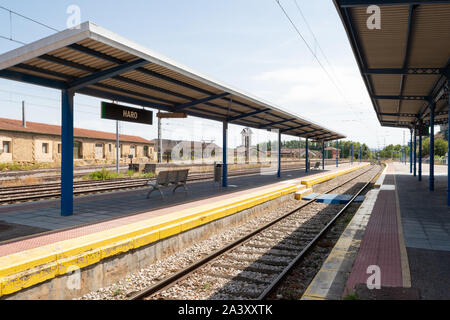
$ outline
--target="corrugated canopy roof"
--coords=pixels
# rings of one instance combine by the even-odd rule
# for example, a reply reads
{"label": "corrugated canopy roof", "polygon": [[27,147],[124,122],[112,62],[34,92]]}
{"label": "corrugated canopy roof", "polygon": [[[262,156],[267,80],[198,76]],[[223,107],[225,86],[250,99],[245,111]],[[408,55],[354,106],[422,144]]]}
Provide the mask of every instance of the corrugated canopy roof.
{"label": "corrugated canopy roof", "polygon": [[[413,1],[395,0],[334,0],[334,1],[345,27],[364,80],[380,122],[384,126],[411,128],[420,123],[429,124],[430,118],[430,106],[435,103],[435,124],[444,124],[448,122],[448,91],[445,78],[449,78],[450,54],[450,0],[417,0]],[[367,25],[368,18],[374,13],[367,13],[369,5],[378,5],[381,10],[381,29],[369,29]]]}
{"label": "corrugated canopy roof", "polygon": [[81,24],[80,29],[67,30],[4,54],[0,56],[0,77],[58,89],[69,89],[81,94],[133,104],[148,108],[158,109],[171,112],[185,112],[189,115],[217,121],[227,121],[234,124],[262,129],[279,129],[283,134],[325,141],[346,138],[341,134],[330,130],[310,121],[285,111],[271,104],[220,83],[185,67],[144,47],[129,41],[89,22]]}

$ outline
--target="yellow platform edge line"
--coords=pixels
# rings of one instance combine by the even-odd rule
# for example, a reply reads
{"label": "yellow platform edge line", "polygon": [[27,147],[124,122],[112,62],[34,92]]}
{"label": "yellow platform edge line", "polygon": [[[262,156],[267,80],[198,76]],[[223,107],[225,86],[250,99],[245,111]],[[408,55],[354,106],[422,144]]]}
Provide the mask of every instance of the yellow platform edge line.
{"label": "yellow platform edge line", "polygon": [[365,167],[370,165],[370,163],[365,163],[356,166],[335,172],[330,173],[319,177],[309,179],[305,179],[301,181],[301,184],[305,185],[309,188],[317,184],[319,184],[327,181],[345,174],[347,174]]}
{"label": "yellow platform edge line", "polygon": [[295,183],[271,188],[260,191],[259,196],[255,193],[242,197],[226,206],[222,204],[218,207],[206,206],[200,206],[203,210],[197,210],[200,208],[192,208],[193,214],[176,219],[171,223],[165,221],[156,226],[148,226],[147,224],[162,219],[152,219],[100,232],[83,237],[64,241],[39,248],[29,250],[0,258],[0,296],[11,294],[61,275],[95,264],[103,259],[141,247],[233,214],[285,195],[295,193],[298,187]]}
{"label": "yellow platform edge line", "polygon": [[221,201],[213,205],[209,204],[183,210],[179,212],[158,217],[88,235],[83,237],[64,241],[14,254],[0,258],[0,296],[11,294],[58,276],[95,264],[103,259],[135,249],[169,237],[250,208],[285,195],[295,193],[302,184],[309,185],[304,181],[313,181],[311,185],[326,181],[369,165],[367,163],[362,165],[332,173],[310,180],[303,180],[299,183],[287,184],[280,186],[270,187],[263,190]]}

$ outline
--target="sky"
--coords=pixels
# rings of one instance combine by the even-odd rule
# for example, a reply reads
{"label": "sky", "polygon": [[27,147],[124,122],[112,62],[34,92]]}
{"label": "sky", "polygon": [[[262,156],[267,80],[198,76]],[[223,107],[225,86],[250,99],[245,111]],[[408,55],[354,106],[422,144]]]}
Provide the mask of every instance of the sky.
{"label": "sky", "polygon": [[[345,135],[351,140],[366,143],[372,148],[381,148],[386,144],[403,144],[404,132],[407,139],[409,133],[401,129],[381,127],[378,121],[362,79],[341,21],[331,0],[297,0],[298,8],[294,0],[280,0],[281,4],[298,28],[311,50],[296,32],[275,0],[191,0],[187,1],[175,0],[82,1],[48,0],[33,1],[17,0],[0,0],[0,5],[59,30],[65,29],[70,16],[67,12],[68,6],[75,5],[80,8],[82,22],[89,21],[151,49],[213,78],[249,93]],[[60,125],[60,91],[0,79],[0,117],[21,119],[21,100],[26,102],[26,120]],[[222,136],[221,123],[190,117],[186,119],[163,120],[163,138],[214,141],[221,146]],[[55,32],[17,16],[0,9],[0,35],[27,43],[36,41]],[[100,100],[76,94],[75,101],[75,127],[115,132],[115,122],[100,119]],[[119,132],[151,139],[157,138],[156,119],[153,126],[127,123],[121,123]],[[242,127],[230,126],[230,146],[240,145]],[[255,129],[253,143],[277,138],[274,134]],[[22,45],[0,38],[0,55]],[[283,136],[283,140],[293,140],[291,136]],[[323,71],[314,54],[324,67]]]}

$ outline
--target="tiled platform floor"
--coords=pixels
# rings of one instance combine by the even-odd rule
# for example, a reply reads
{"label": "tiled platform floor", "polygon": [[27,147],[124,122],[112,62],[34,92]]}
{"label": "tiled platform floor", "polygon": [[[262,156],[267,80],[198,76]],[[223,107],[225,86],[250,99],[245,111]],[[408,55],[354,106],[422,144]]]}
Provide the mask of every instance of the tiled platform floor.
{"label": "tiled platform floor", "polygon": [[377,265],[381,267],[381,278],[382,286],[402,287],[405,270],[401,268],[401,246],[396,218],[396,210],[397,200],[391,187],[394,183],[397,191],[405,246],[407,254],[411,287],[419,290],[422,299],[450,299],[450,276],[449,272],[450,254],[450,209],[446,204],[447,176],[447,166],[436,166],[436,185],[434,193],[428,190],[428,165],[423,165],[423,181],[419,182],[417,177],[410,174],[409,164],[394,163],[389,168],[363,239],[351,273],[347,283],[347,290],[351,290],[356,283],[365,283],[369,276],[366,269],[370,265]]}

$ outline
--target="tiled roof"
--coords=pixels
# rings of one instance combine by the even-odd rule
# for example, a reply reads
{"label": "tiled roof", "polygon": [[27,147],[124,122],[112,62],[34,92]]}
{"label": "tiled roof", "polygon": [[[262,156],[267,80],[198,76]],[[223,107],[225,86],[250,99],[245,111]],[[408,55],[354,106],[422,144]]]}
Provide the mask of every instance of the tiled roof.
{"label": "tiled roof", "polygon": [[[0,130],[16,132],[32,133],[54,135],[61,136],[61,126],[32,122],[26,122],[26,127],[23,127],[21,120],[14,120],[10,119],[0,118]],[[114,133],[91,130],[84,129],[74,128],[74,138],[88,138],[93,139],[115,141],[116,139],[116,134]],[[141,137],[126,135],[120,135],[119,137],[120,141],[127,142],[141,143],[152,144],[152,142],[148,140]]]}

